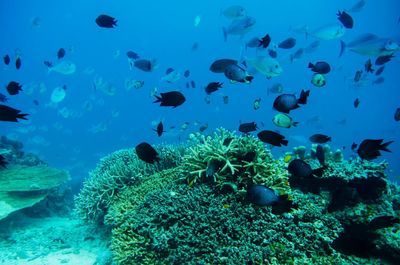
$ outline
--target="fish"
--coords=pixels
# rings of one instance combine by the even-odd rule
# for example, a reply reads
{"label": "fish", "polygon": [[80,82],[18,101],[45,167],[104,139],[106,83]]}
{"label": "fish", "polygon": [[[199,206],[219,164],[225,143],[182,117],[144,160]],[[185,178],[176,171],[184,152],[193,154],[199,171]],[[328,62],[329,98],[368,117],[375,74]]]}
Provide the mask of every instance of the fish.
{"label": "fish", "polygon": [[10,58],[8,54],[6,54],[3,58],[3,60],[4,64],[9,65],[10,61]]}
{"label": "fish", "polygon": [[299,104],[305,104],[307,103],[307,99],[310,93],[309,89],[306,91],[302,90],[300,94],[300,97],[298,98],[293,94],[282,94],[277,97],[274,101],[273,106],[275,110],[288,114],[291,112],[289,111],[296,109],[300,107]]}
{"label": "fish", "polygon": [[179,80],[180,78],[180,73],[172,68],[168,68],[166,71],[166,74],[162,77],[162,81],[163,80],[169,83],[173,83]]}
{"label": "fish", "polygon": [[316,29],[310,33],[306,32],[307,35],[310,35],[318,39],[323,40],[331,40],[338,39],[344,36],[345,32],[345,28],[341,25],[337,24],[329,24],[331,25],[326,25]]}
{"label": "fish", "polygon": [[281,147],[282,145],[287,146],[289,141],[284,138],[286,137],[276,132],[268,130],[263,130],[257,134],[257,136],[262,142],[273,145],[274,146]]}
{"label": "fish", "polygon": [[0,166],[4,168],[6,168],[6,166],[8,163],[3,155],[0,155]]}
{"label": "fish", "polygon": [[382,77],[379,77],[372,82],[372,84],[380,84],[384,83],[385,80],[384,77],[380,76]]}
{"label": "fish", "polygon": [[314,64],[310,62],[309,62],[308,66],[313,72],[321,74],[325,74],[329,73],[331,69],[330,65],[326,62],[322,61],[319,61]]}
{"label": "fish", "polygon": [[35,99],[36,100],[33,100],[34,105],[39,106],[39,101]]}
{"label": "fish", "polygon": [[48,61],[45,61],[44,63],[48,68],[48,72],[56,72],[60,74],[66,75],[70,75],[75,73],[76,69],[76,65],[73,62],[65,60],[62,60],[62,61],[55,65]]}
{"label": "fish", "polygon": [[3,102],[4,103],[8,101],[8,98],[6,97],[7,96],[1,93],[0,94],[0,102]]}
{"label": "fish", "polygon": [[278,44],[278,47],[282,49],[289,49],[293,48],[296,44],[296,39],[292,37],[291,37],[289,38],[288,38],[284,40]]}
{"label": "fish", "polygon": [[353,104],[355,108],[359,108],[358,107],[360,103],[360,102],[359,98],[356,98]]}
{"label": "fish", "polygon": [[8,95],[15,95],[19,94],[19,91],[22,91],[22,84],[21,86],[18,82],[12,81],[10,81],[7,86],[6,88],[8,93],[10,94]]}
{"label": "fish", "polygon": [[268,87],[267,94],[268,96],[271,93],[276,94],[280,94],[284,92],[284,88],[282,84],[280,83],[275,83],[277,84],[273,84],[269,89]]}
{"label": "fish", "polygon": [[160,160],[158,152],[149,144],[145,142],[141,142],[143,143],[138,144],[135,148],[136,153],[139,159],[147,163],[154,164],[154,162],[159,162]]}
{"label": "fish", "polygon": [[291,175],[292,178],[299,178],[306,179],[312,177],[313,175],[317,175],[318,176],[322,175],[323,170],[321,168],[313,170],[309,164],[304,161],[300,159],[294,159],[289,163],[288,167],[288,171]]}
{"label": "fish", "polygon": [[283,159],[284,162],[287,163],[292,159],[292,155],[288,154],[286,154]]}
{"label": "fish", "polygon": [[271,79],[272,77],[276,77],[282,74],[283,70],[281,66],[277,60],[272,58],[260,56],[258,56],[258,57],[246,59],[246,61],[250,66],[254,67],[254,68],[268,79]]}
{"label": "fish", "polygon": [[272,48],[268,49],[268,55],[272,58],[276,58],[278,55],[277,50],[275,48]]}
{"label": "fish", "polygon": [[181,125],[180,130],[183,131],[184,131],[189,127],[190,123],[186,121]]}
{"label": "fish", "polygon": [[233,20],[243,18],[246,16],[246,9],[243,7],[239,5],[233,5],[231,6],[230,6],[221,11],[221,14],[227,18]]}
{"label": "fish", "polygon": [[259,40],[259,41],[258,47],[264,48],[264,49],[268,48],[269,45],[271,41],[271,36],[270,38],[269,34],[266,34],[264,37]]}
{"label": "fish", "polygon": [[206,86],[205,91],[207,94],[208,95],[209,95],[214,92],[221,88],[222,88],[223,84],[224,83],[218,82],[211,82]]}
{"label": "fish", "polygon": [[197,51],[199,47],[199,43],[198,42],[194,42],[191,47],[191,51]]}
{"label": "fish", "polygon": [[206,124],[208,123],[204,124],[199,127],[199,131],[202,132],[203,132],[208,128],[208,124]]}
{"label": "fish", "polygon": [[224,97],[223,95],[223,102],[224,104],[228,104],[229,102],[229,96],[225,95]]}
{"label": "fish", "polygon": [[275,115],[272,120],[275,125],[279,127],[285,128],[289,128],[292,126],[296,127],[297,126],[299,122],[295,122],[291,117],[286,114],[280,113],[279,113]]}
{"label": "fish", "polygon": [[157,67],[156,60],[139,59],[135,61],[134,62],[134,66],[139,69],[145,72],[152,72]]}
{"label": "fish", "polygon": [[212,178],[214,175],[216,173],[222,168],[223,164],[222,165],[221,161],[215,159],[211,159],[213,160],[208,161],[206,171],[206,177],[208,178]]}
{"label": "fish", "polygon": [[337,15],[339,20],[345,28],[352,29],[354,25],[354,21],[352,17],[347,13],[344,11],[338,11]]}
{"label": "fish", "polygon": [[153,103],[157,103],[160,102],[160,106],[170,106],[175,108],[178,106],[182,105],[186,100],[184,96],[181,92],[177,91],[169,91],[171,92],[160,93],[160,96],[155,95],[156,99]]}
{"label": "fish", "polygon": [[17,58],[15,62],[15,66],[18,71],[21,67],[22,63],[22,62],[20,57],[17,57]]}
{"label": "fish", "polygon": [[130,50],[126,52],[126,56],[130,59],[135,60],[139,59],[141,57],[135,52]]}
{"label": "fish", "polygon": [[248,74],[246,70],[240,66],[236,64],[232,64],[228,66],[227,66],[224,72],[224,75],[233,83],[237,82],[244,83],[251,83],[254,77]]}
{"label": "fish", "polygon": [[15,109],[11,107],[4,105],[0,104],[0,121],[18,122],[18,119],[22,119],[27,120],[26,116],[29,114],[20,114],[21,110]]}
{"label": "fish", "polygon": [[382,66],[380,67],[376,70],[375,75],[377,76],[381,75],[384,70],[385,66]]}
{"label": "fish", "polygon": [[294,61],[303,57],[304,53],[305,50],[302,48],[300,48],[295,51],[297,52],[294,52],[294,53],[290,55],[290,60],[292,64]]}
{"label": "fish", "polygon": [[325,166],[325,153],[323,147],[319,144],[318,143],[316,150],[316,156],[321,166]]}
{"label": "fish", "polygon": [[164,130],[163,123],[160,121],[157,126],[156,129],[152,129],[156,132],[158,133],[156,134],[160,137],[162,136],[163,132],[165,132]]}
{"label": "fish", "polygon": [[308,45],[308,46],[304,48],[304,52],[307,53],[312,53],[316,51],[320,45],[320,41],[316,40],[312,42]]}
{"label": "fish", "polygon": [[382,56],[393,54],[395,52],[400,49],[399,44],[393,40],[389,38],[385,38],[379,37],[375,34],[367,33],[368,34],[363,34],[359,36],[351,42],[347,43],[341,40],[341,46],[340,50],[339,57],[343,54],[345,50],[349,49],[351,51],[362,55],[373,56],[377,57]]}
{"label": "fish", "polygon": [[394,115],[394,120],[396,121],[400,121],[400,107],[396,109]]}
{"label": "fish", "polygon": [[369,59],[365,62],[364,67],[365,71],[368,73],[373,73],[374,71],[374,69],[372,67],[372,63],[371,59]]}
{"label": "fish", "polygon": [[244,123],[240,124],[239,128],[238,130],[243,133],[248,133],[254,131],[258,130],[257,129],[257,124],[254,122],[250,122],[248,123]]}
{"label": "fish", "polygon": [[394,58],[394,55],[393,54],[387,54],[389,55],[384,55],[377,57],[375,61],[375,65],[383,65],[390,61],[392,60],[390,59]]}
{"label": "fish", "polygon": [[193,23],[194,27],[198,27],[201,21],[201,16],[200,15],[196,15],[196,17],[194,19]]}
{"label": "fish", "polygon": [[95,21],[98,26],[104,28],[113,28],[117,26],[117,22],[119,22],[114,18],[108,15],[102,14],[98,16]]}
{"label": "fish", "polygon": [[351,150],[353,150],[354,151],[357,147],[359,145],[353,142],[351,146]]}
{"label": "fish", "polygon": [[364,7],[366,3],[366,1],[364,0],[360,0],[349,9],[347,11],[351,13],[360,12]]}
{"label": "fish", "polygon": [[237,35],[242,36],[251,31],[256,23],[256,21],[253,17],[246,16],[245,17],[238,19],[232,21],[230,25],[226,28],[224,26],[223,30],[224,40],[227,41],[228,35]]}
{"label": "fish", "polygon": [[363,71],[359,70],[357,71],[356,71],[355,75],[353,80],[355,81],[353,82],[359,82],[361,79]]}
{"label": "fish", "polygon": [[227,67],[231,65],[237,65],[238,61],[237,60],[229,59],[217,59],[219,60],[215,60],[210,66],[210,71],[216,73],[224,73]]}
{"label": "fish", "polygon": [[64,57],[66,53],[66,52],[64,48],[60,48],[57,52],[57,58],[60,59],[64,58]]}
{"label": "fish", "polygon": [[258,48],[260,44],[260,39],[257,37],[255,37],[251,39],[246,43],[246,48]]}
{"label": "fish", "polygon": [[50,99],[52,100],[50,101],[54,103],[58,103],[62,101],[63,101],[66,95],[67,86],[66,88],[65,84],[63,87],[59,86],[55,88],[54,89],[52,92]]}
{"label": "fish", "polygon": [[318,87],[322,87],[326,85],[326,80],[324,75],[323,74],[315,73],[312,77],[311,82],[314,86]]}
{"label": "fish", "polygon": [[192,88],[196,88],[196,84],[195,81],[192,80],[190,83],[190,84]]}
{"label": "fish", "polygon": [[253,108],[254,110],[258,110],[260,107],[261,102],[261,98],[258,98],[254,100],[253,104]]}
{"label": "fish", "polygon": [[188,78],[190,75],[190,70],[185,70],[184,75],[185,78]]}
{"label": "fish", "polygon": [[377,158],[381,155],[380,151],[391,152],[388,148],[389,145],[395,141],[389,141],[385,143],[383,143],[384,139],[365,139],[359,144],[357,152],[360,158],[364,159],[369,161]]}
{"label": "fish", "polygon": [[331,141],[331,137],[323,134],[313,134],[313,135],[309,137],[309,140],[313,143],[323,144],[328,142]]}
{"label": "fish", "polygon": [[247,188],[246,199],[251,203],[261,206],[271,206],[276,203],[278,202],[279,198],[272,189],[267,187],[267,186],[260,184],[255,184],[251,185]]}

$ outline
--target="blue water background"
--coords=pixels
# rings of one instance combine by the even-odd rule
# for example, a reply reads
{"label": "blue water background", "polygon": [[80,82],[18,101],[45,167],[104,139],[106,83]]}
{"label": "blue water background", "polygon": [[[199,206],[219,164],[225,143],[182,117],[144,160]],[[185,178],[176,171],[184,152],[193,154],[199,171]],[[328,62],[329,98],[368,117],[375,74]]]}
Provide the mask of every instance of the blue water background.
{"label": "blue water background", "polygon": [[[390,147],[393,153],[384,153],[377,161],[387,160],[390,164],[389,173],[393,178],[400,176],[400,123],[393,120],[394,111],[400,104],[400,61],[397,56],[387,65],[383,74],[385,81],[382,85],[367,84],[359,88],[351,87],[351,81],[356,70],[363,69],[367,57],[348,51],[339,59],[339,40],[322,41],[318,50],[291,64],[286,58],[298,48],[306,46],[314,40],[289,29],[307,24],[311,29],[331,23],[337,23],[336,12],[352,6],[356,1],[287,1],[175,1],[93,1],[36,1],[15,0],[0,2],[0,55],[10,54],[13,60],[16,52],[20,54],[23,66],[19,72],[13,66],[0,68],[1,92],[5,94],[5,87],[12,79],[25,85],[43,82],[48,90],[43,94],[36,88],[30,96],[25,93],[9,97],[9,105],[30,114],[28,122],[12,123],[0,122],[0,133],[22,141],[27,152],[34,152],[51,165],[70,170],[75,181],[85,178],[101,157],[121,148],[131,148],[143,140],[153,144],[183,142],[189,133],[199,130],[195,122],[209,124],[208,133],[219,127],[236,130],[241,122],[258,122],[260,129],[278,130],[290,140],[289,147],[272,149],[277,157],[299,145],[309,146],[308,137],[316,132],[331,135],[333,149],[345,147],[345,158],[355,154],[349,148],[353,142],[359,143],[364,139],[382,139],[395,141]],[[279,58],[285,71],[281,76],[268,80],[257,74],[252,84],[232,84],[222,75],[212,73],[208,70],[212,61],[218,58],[240,58],[244,42],[255,36],[264,36],[267,32],[276,44],[288,37],[296,37],[297,46],[290,51],[279,50]],[[349,41],[363,33],[373,33],[383,37],[400,37],[398,20],[400,13],[400,2],[396,0],[368,1],[363,11],[353,14],[355,28],[347,31],[342,40]],[[298,94],[301,89],[312,89],[308,104],[290,113],[294,120],[300,122],[298,127],[289,129],[277,128],[271,121],[276,112],[271,107],[276,94],[267,95],[267,88],[278,82],[282,83],[286,92]],[[243,38],[231,36],[224,42],[221,27],[229,25],[229,20],[219,14],[222,9],[233,4],[242,4],[257,21],[255,28]],[[156,86],[159,92],[179,90],[185,94],[187,101],[176,109],[164,108],[152,103],[150,92]],[[77,64],[77,72],[70,76],[48,73],[43,60],[57,61],[56,52],[61,46],[67,50],[66,58]],[[312,74],[307,67],[308,61],[328,61],[334,69],[327,77],[327,85],[322,88],[313,87],[310,82]],[[126,55],[128,49],[137,52],[142,58],[157,59],[160,68],[150,74],[135,69],[130,70]],[[115,96],[109,96],[93,89],[93,78],[98,75],[118,88]],[[169,66],[181,72],[189,69],[192,75],[173,84],[160,80]],[[67,86],[67,96],[56,108],[48,106],[52,89],[63,85]],[[119,26],[114,29],[99,28],[93,20],[102,13],[116,17]],[[204,86],[211,81],[224,82],[224,88],[211,95],[211,104],[205,104]],[[145,81],[144,88],[127,91],[124,84],[126,77]],[[164,124],[166,132],[160,139],[152,130],[160,119]],[[82,115],[75,118],[64,118],[58,112],[65,107]],[[96,133],[90,132],[90,128],[99,123],[106,124],[106,131]],[[262,98],[260,110],[253,110],[253,100]],[[196,89],[187,89],[184,84],[193,79],[197,85]],[[40,18],[40,27],[32,27],[31,20],[36,17]],[[305,122],[315,116],[321,117],[317,125]],[[83,106],[88,100],[93,106],[92,111],[86,111]],[[193,21],[198,14],[201,19],[199,26],[195,28]],[[357,96],[361,102],[356,110],[352,104]],[[181,131],[180,127],[185,121],[190,123],[186,131]],[[229,104],[223,104],[222,95],[229,96]],[[200,46],[197,51],[190,50],[195,41]],[[84,74],[86,68],[94,68],[94,74]],[[247,50],[246,56],[254,57],[254,50]],[[33,100],[39,100],[39,106],[33,105]],[[116,51],[120,51],[120,56],[114,59]],[[339,124],[344,118],[347,123]]]}

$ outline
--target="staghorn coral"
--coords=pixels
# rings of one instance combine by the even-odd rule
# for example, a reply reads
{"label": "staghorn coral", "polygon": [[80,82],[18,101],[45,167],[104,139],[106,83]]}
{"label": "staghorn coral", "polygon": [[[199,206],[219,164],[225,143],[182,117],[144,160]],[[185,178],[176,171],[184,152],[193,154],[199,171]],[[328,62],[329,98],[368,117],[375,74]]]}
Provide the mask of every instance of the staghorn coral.
{"label": "staghorn coral", "polygon": [[212,173],[212,180],[218,187],[222,187],[227,183],[231,183],[241,189],[247,188],[249,184],[263,184],[277,191],[281,194],[288,193],[289,191],[287,174],[281,161],[273,159],[270,151],[266,149],[263,143],[251,135],[239,136],[220,127],[212,136],[204,136],[200,134],[192,134],[190,138],[195,144],[190,147],[182,162],[182,176],[186,179],[189,186],[193,186],[197,182],[206,182],[211,179],[207,176],[207,171],[213,164],[216,168]]}
{"label": "staghorn coral", "polygon": [[136,185],[145,176],[151,175],[166,168],[175,167],[179,162],[184,149],[181,147],[166,146],[161,146],[156,148],[160,155],[161,161],[155,164],[149,164],[138,159],[136,152],[132,149],[119,150],[104,158],[101,161],[94,171],[91,172],[89,178],[85,181],[82,189],[79,194],[75,197],[76,211],[77,215],[85,221],[100,224],[104,224],[104,217],[117,194],[124,190],[128,186]]}

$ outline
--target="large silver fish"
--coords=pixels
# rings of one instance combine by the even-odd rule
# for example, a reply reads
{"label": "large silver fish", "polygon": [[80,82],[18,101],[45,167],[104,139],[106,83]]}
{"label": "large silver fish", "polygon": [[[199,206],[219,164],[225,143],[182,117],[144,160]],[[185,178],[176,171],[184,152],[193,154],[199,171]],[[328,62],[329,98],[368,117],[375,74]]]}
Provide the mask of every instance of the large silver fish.
{"label": "large silver fish", "polygon": [[50,64],[46,64],[48,67],[48,72],[56,72],[65,75],[70,75],[76,72],[76,66],[73,62],[65,60],[64,60],[59,63],[53,66],[50,62]]}
{"label": "large silver fish", "polygon": [[341,50],[339,55],[340,57],[347,48],[352,51],[362,55],[375,56],[384,56],[392,54],[400,49],[399,44],[395,41],[389,38],[382,38],[377,36],[373,34],[364,34],[350,42],[346,44],[345,42],[341,41]]}
{"label": "large silver fish", "polygon": [[283,71],[283,70],[278,61],[272,58],[268,57],[266,57],[258,56],[258,57],[246,59],[246,62],[255,69],[266,77],[267,79],[271,79],[273,77],[279,76]]}
{"label": "large silver fish", "polygon": [[242,36],[252,30],[256,22],[254,18],[247,16],[246,17],[232,21],[228,28],[223,28],[224,38],[225,42],[226,41],[229,34],[232,35],[237,35]]}

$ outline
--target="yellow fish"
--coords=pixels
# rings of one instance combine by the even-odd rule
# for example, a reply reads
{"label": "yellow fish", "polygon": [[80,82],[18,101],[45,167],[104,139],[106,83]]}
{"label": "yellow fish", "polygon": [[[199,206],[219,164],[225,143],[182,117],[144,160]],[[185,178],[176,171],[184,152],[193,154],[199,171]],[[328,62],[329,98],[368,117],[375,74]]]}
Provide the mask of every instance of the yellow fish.
{"label": "yellow fish", "polygon": [[292,159],[292,157],[289,153],[288,155],[285,155],[284,158],[284,162],[287,163]]}

